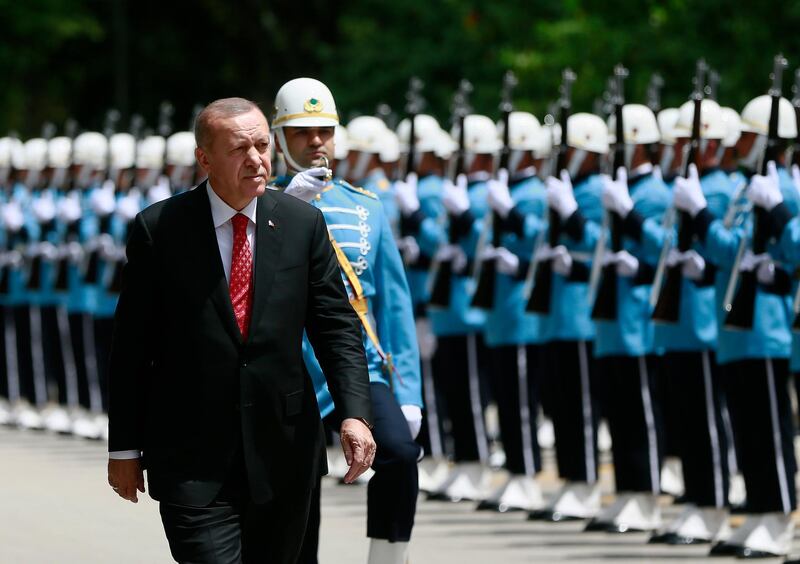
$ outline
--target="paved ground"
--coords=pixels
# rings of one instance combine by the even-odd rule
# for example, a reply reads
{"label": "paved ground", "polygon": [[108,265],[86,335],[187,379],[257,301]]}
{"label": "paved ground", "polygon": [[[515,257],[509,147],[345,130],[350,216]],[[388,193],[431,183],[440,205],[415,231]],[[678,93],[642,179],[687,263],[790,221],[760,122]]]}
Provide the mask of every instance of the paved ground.
{"label": "paved ground", "polygon": [[[147,498],[136,505],[120,501],[107,486],[105,472],[105,445],[76,439],[0,428],[0,564],[40,564],[63,563],[100,564],[167,563],[171,561],[161,528],[156,504]],[[421,501],[412,547],[411,564],[466,564],[574,561],[579,562],[706,562],[704,547],[652,547],[645,544],[646,535],[612,536],[580,533],[581,524],[550,525],[527,522],[521,514],[491,514],[473,511],[471,505]],[[364,487],[337,485],[329,479],[324,486],[320,563],[325,564],[361,564],[366,556]],[[549,470],[542,479],[550,492],[558,486]],[[665,508],[667,516],[674,515],[675,508]],[[604,467],[604,481],[608,484],[608,467]]]}

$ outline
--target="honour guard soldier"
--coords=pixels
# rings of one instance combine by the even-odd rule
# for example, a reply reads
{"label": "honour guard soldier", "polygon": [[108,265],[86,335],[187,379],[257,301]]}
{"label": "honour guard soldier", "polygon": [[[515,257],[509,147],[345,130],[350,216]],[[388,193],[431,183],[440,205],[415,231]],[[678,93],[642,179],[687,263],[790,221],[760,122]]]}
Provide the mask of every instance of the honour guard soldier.
{"label": "honour guard soldier", "polygon": [[[276,179],[275,184],[286,192],[311,203],[323,212],[351,301],[362,322],[369,367],[377,449],[373,475],[368,484],[368,516],[367,535],[371,538],[369,564],[404,563],[414,519],[418,489],[417,461],[420,450],[414,439],[421,426],[421,392],[418,354],[411,301],[401,258],[380,202],[375,194],[342,181],[331,182],[326,165],[334,155],[333,137],[338,120],[334,99],[325,84],[310,78],[300,78],[287,82],[276,95],[276,111],[273,121],[278,150],[282,151],[292,176]],[[314,380],[322,416],[336,418],[335,409],[310,344],[304,344],[306,365]],[[305,548],[305,554],[316,552]],[[311,536],[317,534],[312,525]]]}
{"label": "honour guard soldier", "polygon": [[392,226],[396,225],[398,218],[397,206],[394,200],[391,181],[388,177],[382,165],[381,153],[386,143],[386,137],[392,134],[381,119],[373,116],[360,116],[352,120],[348,125],[348,181],[378,195],[384,210]]}
{"label": "honour guard soldier", "polygon": [[169,136],[166,141],[165,174],[169,179],[172,194],[176,194],[188,190],[193,186],[195,161],[194,150],[196,146],[194,133],[190,131],[180,131]]}
{"label": "honour guard soldier", "polygon": [[677,172],[677,167],[680,166],[681,156],[675,154],[675,145],[674,128],[679,116],[679,108],[665,108],[660,111],[657,116],[657,122],[659,127],[660,137],[658,161],[658,170],[665,182],[669,185],[673,182]]}
{"label": "honour guard soldier", "polygon": [[162,136],[156,135],[151,135],[138,142],[136,156],[136,186],[144,191],[148,206],[168,198],[172,195],[168,177],[163,174],[165,162],[166,142]]}

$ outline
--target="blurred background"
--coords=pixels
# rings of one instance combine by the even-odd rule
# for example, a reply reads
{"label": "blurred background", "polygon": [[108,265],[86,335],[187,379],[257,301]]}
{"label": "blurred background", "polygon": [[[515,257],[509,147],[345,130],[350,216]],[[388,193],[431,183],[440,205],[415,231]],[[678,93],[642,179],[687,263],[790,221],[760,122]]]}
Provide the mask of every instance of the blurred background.
{"label": "blurred background", "polygon": [[663,106],[677,105],[689,95],[695,60],[703,55],[720,74],[719,100],[739,110],[748,99],[767,90],[773,54],[783,50],[792,69],[800,64],[800,2],[775,0],[767,4],[726,0],[564,0],[559,2],[532,0],[469,1],[465,0],[404,0],[398,3],[373,0],[271,0],[161,0],[0,0],[3,25],[0,42],[0,132],[15,131],[24,138],[39,134],[42,122],[61,124],[73,117],[83,129],[100,129],[106,109],[114,107],[122,111],[122,129],[132,113],[141,113],[149,124],[156,124],[159,104],[166,99],[175,106],[174,124],[177,129],[189,128],[195,105],[233,94],[248,97],[270,109],[276,89],[288,79],[305,75],[320,79],[331,87],[343,118],[373,112],[384,102],[401,117],[409,76],[418,75],[426,84],[427,111],[447,123],[451,96],[461,78],[471,79],[475,87],[472,101],[476,112],[495,116],[503,71],[513,69],[521,83],[515,94],[517,107],[541,115],[556,96],[562,67],[571,66],[578,74],[574,92],[576,110],[592,111],[614,64],[621,61],[632,71],[628,85],[629,100],[643,102],[650,74],[658,72],[664,77]]}

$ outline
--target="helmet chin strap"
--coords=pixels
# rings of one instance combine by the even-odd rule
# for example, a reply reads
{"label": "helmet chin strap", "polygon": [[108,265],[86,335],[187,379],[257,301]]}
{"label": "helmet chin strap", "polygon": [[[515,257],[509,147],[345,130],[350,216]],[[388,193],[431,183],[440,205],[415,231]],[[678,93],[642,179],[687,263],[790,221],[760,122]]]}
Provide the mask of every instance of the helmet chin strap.
{"label": "helmet chin strap", "polygon": [[662,171],[667,171],[667,173],[671,170],[671,166],[674,159],[675,153],[673,145],[664,145],[659,165]]}
{"label": "helmet chin strap", "polygon": [[372,153],[360,152],[355,165],[350,176],[355,182],[359,182],[365,178],[368,171],[366,170],[374,154]]}
{"label": "helmet chin strap", "polygon": [[[637,145],[629,143],[624,144],[624,159],[625,165],[627,170],[631,170],[632,166],[633,158]],[[612,171],[612,174],[616,174],[616,171]]]}
{"label": "helmet chin strap", "polygon": [[509,174],[513,174],[517,169],[525,154],[525,151],[519,150],[512,150],[509,157],[509,161],[508,166],[509,170]]}
{"label": "helmet chin strap", "polygon": [[[587,151],[580,149],[576,149],[573,154],[567,166],[567,171],[571,178],[575,178],[583,163],[587,155]],[[560,171],[556,171],[556,174],[560,174]]]}
{"label": "helmet chin strap", "polygon": [[288,168],[296,172],[303,172],[309,169],[307,167],[302,167],[293,158],[288,149],[288,145],[286,142],[285,135],[282,127],[280,127],[275,129],[275,134],[279,140],[283,155],[288,165]]}
{"label": "helmet chin strap", "polygon": [[757,135],[753,144],[747,155],[739,160],[739,165],[752,172],[758,171],[759,162],[763,155],[767,144],[767,137],[763,135]]}

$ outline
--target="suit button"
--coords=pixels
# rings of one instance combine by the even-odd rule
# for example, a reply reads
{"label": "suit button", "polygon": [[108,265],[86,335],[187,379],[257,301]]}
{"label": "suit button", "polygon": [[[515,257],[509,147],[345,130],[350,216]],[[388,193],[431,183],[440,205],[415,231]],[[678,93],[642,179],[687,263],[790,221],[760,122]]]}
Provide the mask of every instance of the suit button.
{"label": "suit button", "polygon": [[241,367],[243,368],[247,367],[247,362],[246,360],[242,360],[241,363]]}

